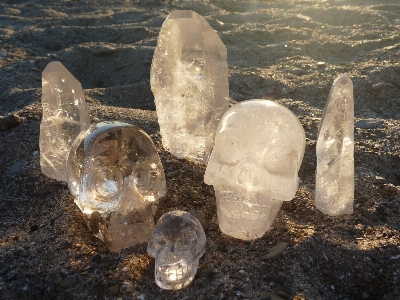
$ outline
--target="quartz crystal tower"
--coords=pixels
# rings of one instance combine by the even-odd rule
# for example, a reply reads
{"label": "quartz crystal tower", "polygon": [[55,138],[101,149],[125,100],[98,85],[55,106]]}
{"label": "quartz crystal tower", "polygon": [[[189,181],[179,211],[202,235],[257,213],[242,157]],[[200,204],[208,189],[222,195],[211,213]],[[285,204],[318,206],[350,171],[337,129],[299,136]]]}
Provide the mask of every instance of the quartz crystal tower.
{"label": "quartz crystal tower", "polygon": [[343,74],[336,79],[333,84],[319,124],[319,129],[316,149],[317,159],[316,186],[315,191],[315,205],[317,209],[324,213],[332,216],[344,214],[349,214],[353,212],[354,192],[354,110],[353,87],[351,79],[347,74]]}
{"label": "quartz crystal tower", "polygon": [[151,86],[155,99],[157,113],[163,145],[174,155],[179,158],[189,158],[199,161],[207,162],[214,140],[215,131],[222,114],[229,108],[228,69],[226,48],[216,33],[203,17],[192,11],[182,10],[176,10],[171,13],[162,25],[152,63],[151,72]]}
{"label": "quartz crystal tower", "polygon": [[177,290],[189,285],[196,273],[199,263],[199,259],[205,252],[206,237],[203,228],[198,220],[190,214],[183,211],[178,210],[165,213],[159,220],[148,244],[147,250],[150,255],[155,258],[155,279],[158,286],[165,289]]}
{"label": "quartz crystal tower", "polygon": [[215,138],[215,145],[209,160],[203,182],[214,186],[216,194],[218,221],[221,231],[228,235],[239,239],[248,240],[259,238],[269,229],[277,214],[283,201],[290,201],[295,195],[299,184],[298,172],[304,155],[306,140],[303,128],[296,116],[287,108],[268,100],[249,100],[237,104],[230,108],[223,116],[218,126]]}
{"label": "quartz crystal tower", "polygon": [[148,135],[138,127],[125,123],[115,121],[113,122],[102,122],[91,126],[88,130],[81,132],[72,145],[68,161],[68,185],[76,203],[83,213],[89,229],[100,239],[104,241],[111,251],[116,252],[141,242],[147,242],[154,228],[153,214],[157,206],[159,198],[166,194],[166,182],[162,165],[153,143]]}
{"label": "quartz crystal tower", "polygon": [[42,172],[47,176],[60,181],[67,181],[67,172],[66,168],[68,155],[72,144],[74,140],[82,130],[87,129],[90,124],[88,113],[81,84],[74,77],[61,63],[56,61],[49,63],[42,73],[42,97],[43,115],[40,127],[40,139],[39,143],[40,149],[40,162]]}

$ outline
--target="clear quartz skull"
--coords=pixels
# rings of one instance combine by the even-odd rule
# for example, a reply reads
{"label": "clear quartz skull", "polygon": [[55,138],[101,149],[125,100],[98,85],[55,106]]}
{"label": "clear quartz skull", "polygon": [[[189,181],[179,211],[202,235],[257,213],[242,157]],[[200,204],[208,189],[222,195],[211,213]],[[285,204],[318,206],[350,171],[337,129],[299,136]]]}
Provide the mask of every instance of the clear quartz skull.
{"label": "clear quartz skull", "polygon": [[205,252],[206,237],[203,229],[199,221],[189,213],[177,210],[163,214],[159,220],[148,244],[147,250],[150,255],[155,258],[155,280],[158,286],[164,289],[176,290],[185,287],[191,283],[196,273],[199,263],[199,259]]}
{"label": "clear quartz skull", "polygon": [[268,100],[250,100],[236,104],[225,113],[217,129],[214,148],[207,166],[204,182],[214,186],[216,192],[217,208],[220,230],[226,234],[239,239],[248,240],[259,238],[269,229],[277,214],[283,201],[289,201],[294,197],[298,187],[298,172],[303,158],[306,140],[303,128],[296,116],[287,108]]}
{"label": "clear quartz skull", "polygon": [[89,228],[97,237],[104,241],[112,251],[117,251],[148,240],[154,227],[153,214],[156,210],[159,198],[165,195],[166,191],[165,177],[162,165],[153,143],[148,135],[138,127],[125,123],[115,121],[111,122],[103,122],[93,125],[87,130],[80,133],[72,145],[68,161],[68,183],[71,193],[75,198],[75,202],[83,213]]}

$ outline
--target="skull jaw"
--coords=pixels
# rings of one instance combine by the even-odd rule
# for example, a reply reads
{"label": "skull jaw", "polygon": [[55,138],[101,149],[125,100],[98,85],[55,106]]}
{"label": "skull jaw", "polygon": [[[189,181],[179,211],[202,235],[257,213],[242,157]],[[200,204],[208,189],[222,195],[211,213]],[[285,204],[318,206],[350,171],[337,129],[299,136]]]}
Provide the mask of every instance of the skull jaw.
{"label": "skull jaw", "polygon": [[218,213],[219,225],[220,230],[227,235],[238,239],[245,240],[253,240],[262,237],[269,228],[270,227],[265,225],[266,218],[251,219],[235,218],[230,216],[225,212],[220,209],[216,212]]}
{"label": "skull jaw", "polygon": [[253,240],[261,237],[268,231],[274,220],[281,206],[282,201],[276,200],[272,200],[269,212],[266,214],[260,215],[256,217],[253,215],[247,216],[243,214],[231,214],[233,213],[223,209],[219,206],[217,206],[217,212],[219,223],[220,230],[224,233],[235,238],[245,240]]}
{"label": "skull jaw", "polygon": [[155,280],[157,285],[161,288],[171,290],[177,290],[185,287],[191,283],[196,273],[198,266],[199,262],[198,258],[193,261],[189,261],[182,259],[177,262],[170,264],[160,264],[159,259],[156,259],[155,268]]}

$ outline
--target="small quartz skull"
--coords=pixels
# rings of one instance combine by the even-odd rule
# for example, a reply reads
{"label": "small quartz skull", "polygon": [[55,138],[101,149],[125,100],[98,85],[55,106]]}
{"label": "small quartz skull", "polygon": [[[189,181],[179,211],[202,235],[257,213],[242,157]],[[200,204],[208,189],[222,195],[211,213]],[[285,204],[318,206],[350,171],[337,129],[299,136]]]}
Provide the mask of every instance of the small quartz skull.
{"label": "small quartz skull", "polygon": [[206,237],[203,228],[198,220],[190,214],[183,211],[177,210],[163,214],[159,220],[148,244],[147,251],[151,256],[155,258],[155,280],[158,286],[164,289],[169,289],[174,290],[183,288],[190,284],[196,273],[199,263],[199,259],[205,252]]}
{"label": "small quartz skull", "polygon": [[113,252],[148,240],[154,227],[153,214],[157,206],[159,198],[165,195],[166,191],[165,177],[162,165],[153,143],[148,135],[138,127],[125,123],[115,121],[111,122],[102,122],[91,126],[88,130],[81,132],[72,145],[68,161],[68,185],[76,203],[83,213],[89,228],[97,237],[104,241]]}
{"label": "small quartz skull", "polygon": [[236,104],[225,113],[217,129],[214,148],[208,163],[204,179],[205,183],[213,185],[216,193],[217,211],[220,229],[226,234],[239,239],[250,240],[261,237],[268,230],[276,216],[283,201],[292,200],[298,188],[298,172],[303,158],[306,142],[303,127],[295,115],[287,108],[268,100],[250,100]]}

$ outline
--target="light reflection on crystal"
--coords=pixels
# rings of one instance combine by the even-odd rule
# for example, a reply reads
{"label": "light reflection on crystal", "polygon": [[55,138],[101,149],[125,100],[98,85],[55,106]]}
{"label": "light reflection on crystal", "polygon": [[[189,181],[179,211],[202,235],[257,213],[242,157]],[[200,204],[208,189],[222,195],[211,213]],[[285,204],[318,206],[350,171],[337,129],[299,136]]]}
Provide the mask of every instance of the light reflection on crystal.
{"label": "light reflection on crystal", "polygon": [[161,267],[157,261],[156,266],[158,271],[156,274],[156,283],[161,287],[167,289],[172,285],[176,287],[182,285],[183,288],[185,284],[189,280],[193,280],[191,279],[192,273],[192,266],[181,259],[179,262],[173,264],[167,265],[161,265]]}

